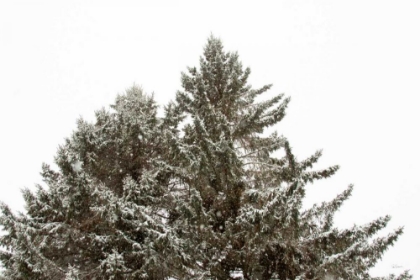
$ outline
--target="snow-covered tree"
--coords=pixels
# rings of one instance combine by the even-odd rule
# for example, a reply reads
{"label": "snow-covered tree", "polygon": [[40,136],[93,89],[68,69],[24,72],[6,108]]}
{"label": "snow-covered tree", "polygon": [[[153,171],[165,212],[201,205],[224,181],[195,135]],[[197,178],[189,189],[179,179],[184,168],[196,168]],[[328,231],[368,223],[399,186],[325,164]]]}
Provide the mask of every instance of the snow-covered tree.
{"label": "snow-covered tree", "polygon": [[157,118],[156,114],[157,106],[152,97],[145,94],[137,87],[133,87],[124,95],[117,97],[116,102],[111,111],[101,110],[96,113],[96,123],[92,124],[79,119],[77,129],[69,139],[59,149],[55,161],[59,168],[58,172],[53,170],[47,165],[43,165],[42,176],[48,188],[37,187],[35,194],[27,189],[22,192],[26,202],[26,214],[14,215],[5,204],[1,205],[2,214],[0,220],[6,234],[1,237],[0,244],[6,248],[1,254],[1,260],[5,268],[5,276],[9,279],[161,279],[170,274],[177,276],[184,270],[182,263],[183,242],[171,237],[175,235],[167,225],[163,217],[171,200],[168,194],[168,182],[167,169],[161,159],[166,152],[165,143],[160,135],[170,134],[167,123]]}
{"label": "snow-covered tree", "polygon": [[[246,83],[251,70],[242,67],[237,54],[224,51],[220,40],[211,36],[206,46],[198,68],[188,68],[188,74],[182,74],[183,91],[177,93],[176,104],[181,112],[191,120],[184,128],[184,136],[179,139],[177,159],[172,163],[186,169],[185,176],[179,176],[188,210],[175,209],[173,216],[182,218],[173,220],[173,226],[181,228],[196,250],[197,270],[203,278],[222,279],[244,278],[249,279],[322,279],[327,275],[340,279],[370,279],[369,270],[381,257],[385,250],[395,242],[403,229],[398,229],[388,236],[375,238],[375,234],[387,224],[389,217],[380,218],[368,224],[343,230],[333,226],[334,214],[351,194],[352,186],[330,202],[326,202],[306,210],[302,209],[302,200],[305,195],[305,185],[332,175],[338,170],[338,165],[321,170],[312,170],[313,166],[321,156],[321,151],[302,161],[297,160],[287,139],[275,133],[267,136],[263,132],[281,121],[290,100],[281,94],[264,101],[256,102],[258,98],[270,89],[270,84],[256,90]],[[279,152],[285,156],[276,157]]]}
{"label": "snow-covered tree", "polygon": [[[306,185],[320,179],[328,178],[338,170],[338,165],[317,171],[312,169],[320,157],[321,151],[302,161],[297,160],[287,139],[275,133],[268,135],[264,131],[282,121],[289,99],[280,94],[264,101],[263,94],[270,89],[270,85],[254,90],[247,82],[251,70],[243,67],[236,53],[225,52],[219,39],[210,36],[198,68],[188,68],[188,74],[182,74],[182,90],[177,93],[176,100],[166,105],[164,117],[157,117],[157,106],[153,98],[135,86],[117,98],[110,110],[98,110],[94,124],[79,119],[77,129],[59,149],[55,160],[58,171],[44,164],[41,173],[47,187],[38,186],[35,192],[26,189],[22,192],[26,203],[26,213],[14,214],[5,203],[1,205],[0,224],[5,232],[0,239],[0,257],[6,279],[285,279],[373,279],[368,272],[402,233],[401,228],[386,236],[377,236],[378,231],[386,227],[389,217],[382,217],[368,224],[345,229],[334,228],[333,217],[344,201],[351,196],[352,186],[332,200],[306,209],[302,208]],[[404,274],[386,279],[411,279],[410,274]]]}

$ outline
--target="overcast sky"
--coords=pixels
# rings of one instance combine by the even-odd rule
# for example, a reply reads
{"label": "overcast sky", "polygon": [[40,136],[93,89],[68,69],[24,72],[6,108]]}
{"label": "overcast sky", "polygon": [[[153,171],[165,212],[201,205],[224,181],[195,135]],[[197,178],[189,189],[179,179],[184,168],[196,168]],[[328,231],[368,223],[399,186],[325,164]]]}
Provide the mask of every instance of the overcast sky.
{"label": "overcast sky", "polygon": [[409,269],[420,279],[420,230],[418,214],[420,210],[420,153],[419,112],[420,80],[420,5],[418,1],[335,1],[226,1],[5,1],[0,2],[0,199],[16,210],[24,209],[20,189],[24,187],[32,188],[41,181],[39,174],[42,162],[52,164],[57,147],[72,133],[79,115],[91,121],[95,111],[112,103],[117,94],[136,83],[155,96],[161,106],[173,98],[180,85],[180,73],[188,66],[196,66],[209,34],[222,38],[226,50],[237,51],[244,65],[252,68],[250,82],[255,88],[273,82],[271,94],[284,93],[292,98],[287,117],[276,129],[288,138],[297,156],[302,159],[323,148],[324,156],[317,168],[339,163],[341,170],[333,178],[308,186],[306,205],[332,198],[351,183],[355,184],[355,192],[336,218],[337,225],[342,227],[369,222],[379,216],[390,214],[393,218],[388,229],[405,226],[405,233],[373,272],[379,274]]}

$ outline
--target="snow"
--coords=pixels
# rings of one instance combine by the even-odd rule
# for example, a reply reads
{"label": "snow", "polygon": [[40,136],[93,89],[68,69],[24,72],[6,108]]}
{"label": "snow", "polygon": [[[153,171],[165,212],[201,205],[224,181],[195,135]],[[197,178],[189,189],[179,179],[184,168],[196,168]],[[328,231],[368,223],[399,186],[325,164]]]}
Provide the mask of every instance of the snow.
{"label": "snow", "polygon": [[82,167],[83,163],[79,160],[76,161],[71,164],[71,166],[73,170],[73,171],[78,173],[82,171]]}

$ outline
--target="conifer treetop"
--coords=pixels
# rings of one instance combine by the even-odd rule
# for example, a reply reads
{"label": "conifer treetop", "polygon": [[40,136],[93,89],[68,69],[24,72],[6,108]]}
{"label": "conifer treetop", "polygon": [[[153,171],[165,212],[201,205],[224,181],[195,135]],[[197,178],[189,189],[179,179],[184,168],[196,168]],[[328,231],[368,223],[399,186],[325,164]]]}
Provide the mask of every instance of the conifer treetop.
{"label": "conifer treetop", "polygon": [[176,98],[164,107],[164,117],[158,117],[155,99],[135,85],[118,97],[110,109],[96,111],[96,121],[92,123],[80,119],[74,132],[59,148],[55,159],[58,171],[44,163],[41,174],[46,187],[37,186],[35,190],[23,189],[26,213],[14,214],[5,203],[0,203],[0,222],[3,232],[0,238],[0,261],[4,268],[3,278],[15,280],[32,279],[65,279],[80,280],[103,279],[282,279],[352,279],[401,280],[413,278],[408,272],[381,278],[372,277],[369,271],[403,232],[402,227],[384,236],[378,234],[390,221],[389,215],[364,224],[341,230],[334,225],[334,215],[351,195],[353,185],[331,200],[303,210],[302,203],[307,185],[335,174],[339,167],[335,165],[318,170],[313,168],[323,153],[319,150],[306,159],[298,160],[287,138],[275,132],[268,135],[266,129],[275,126],[284,118],[290,99],[282,94],[263,100],[271,84],[255,89],[247,83],[251,70],[242,66],[237,53],[225,51],[221,40],[212,36],[208,40],[198,67],[191,67],[181,74],[182,89],[176,93]]}

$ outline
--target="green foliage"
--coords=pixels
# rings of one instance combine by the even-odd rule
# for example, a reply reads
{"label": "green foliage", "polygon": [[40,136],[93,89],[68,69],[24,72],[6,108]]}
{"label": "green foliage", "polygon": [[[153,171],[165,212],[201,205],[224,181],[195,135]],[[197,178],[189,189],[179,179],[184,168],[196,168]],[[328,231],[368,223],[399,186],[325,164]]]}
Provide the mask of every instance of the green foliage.
{"label": "green foliage", "polygon": [[[311,169],[321,156],[321,151],[301,161],[296,158],[287,139],[275,133],[266,136],[265,129],[279,123],[283,118],[290,99],[280,94],[264,101],[257,101],[271,86],[253,89],[247,82],[251,70],[243,68],[236,53],[225,52],[220,40],[210,36],[198,68],[188,68],[188,73],[182,73],[182,91],[177,92],[175,101],[167,104],[164,117],[157,117],[157,106],[153,98],[137,87],[130,88],[125,94],[117,97],[111,111],[103,109],[97,112],[95,124],[79,119],[77,129],[58,150],[55,160],[59,171],[43,164],[42,175],[47,188],[38,186],[36,191],[23,190],[27,212],[15,216],[5,204],[1,205],[0,223],[5,233],[0,240],[4,249],[0,254],[5,279],[280,279],[386,279],[370,277],[369,271],[403,232],[400,228],[387,236],[376,237],[377,232],[387,226],[389,216],[380,218],[366,225],[343,229],[334,228],[333,216],[352,193],[352,186],[332,200],[305,210],[302,206],[306,184],[332,176],[339,168],[334,166],[321,170]],[[404,273],[387,279],[411,279],[410,274]],[[282,151],[283,157],[275,157],[276,151]]]}

